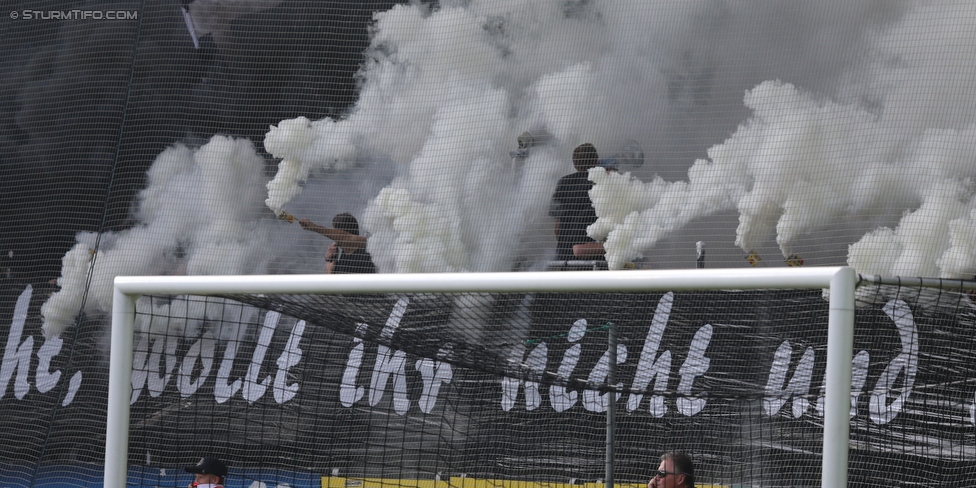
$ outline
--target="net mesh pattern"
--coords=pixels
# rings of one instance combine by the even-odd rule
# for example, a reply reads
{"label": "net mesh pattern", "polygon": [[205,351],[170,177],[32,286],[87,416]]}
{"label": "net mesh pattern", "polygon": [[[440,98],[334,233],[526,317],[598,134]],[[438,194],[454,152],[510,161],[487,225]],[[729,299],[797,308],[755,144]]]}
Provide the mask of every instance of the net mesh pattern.
{"label": "net mesh pattern", "polygon": [[[117,276],[306,274],[328,272],[425,273],[814,266],[849,266],[866,275],[972,280],[976,273],[975,99],[973,93],[976,3],[960,0],[727,2],[672,0],[12,0],[0,4],[0,337],[7,337],[0,367],[1,486],[98,486],[101,472],[112,282]],[[277,361],[295,324],[334,331],[335,354],[318,351],[315,359],[345,371],[349,352],[362,344],[362,398],[335,410],[344,415],[365,407],[379,346],[405,354],[384,359],[409,370],[407,414],[390,414],[391,429],[409,426],[404,443],[448,439],[450,465],[406,455],[398,464],[436,466],[445,478],[505,451],[505,470],[532,465],[532,478],[594,480],[600,443],[575,444],[567,432],[585,424],[588,438],[599,435],[581,391],[608,392],[597,366],[612,322],[631,358],[622,364],[621,395],[637,395],[632,377],[653,319],[633,320],[629,310],[653,318],[664,295],[577,296],[515,296],[411,296],[394,334],[381,335],[401,297],[275,298],[275,304],[236,305],[158,297],[151,330],[183,330],[172,339],[139,342],[158,363],[133,405],[164,401],[155,412],[175,412],[198,396],[172,392],[206,390],[209,403],[267,421],[264,440],[299,414],[266,420],[265,402],[278,390],[284,410],[304,402],[290,394],[298,364],[264,384],[271,362],[254,370],[232,361],[215,383],[229,343],[238,359],[265,351],[258,328],[269,310],[284,314],[261,361]],[[971,312],[965,295],[905,288],[877,288],[858,318],[877,317],[886,332],[863,345],[864,387],[854,418],[852,480],[899,477],[895,484],[969,483],[966,419],[972,417],[966,372]],[[807,295],[772,294],[797,308],[730,293],[674,295],[674,323],[689,328],[679,337],[670,325],[656,351],[670,351],[673,370],[659,393],[666,414],[654,417],[645,394],[624,450],[667,429],[699,435],[702,415],[676,414],[681,398],[717,413],[723,398],[752,398],[747,414],[762,410],[772,357],[798,363],[813,349],[812,389],[819,388],[823,338],[755,331],[735,347],[720,341],[736,327],[804,313]],[[709,427],[714,435],[690,448],[703,459],[703,480],[766,479],[813,471],[817,448],[761,442],[761,452],[706,445],[780,432],[788,439],[806,439],[811,414],[775,424],[795,403],[789,399],[767,420]],[[179,463],[191,463],[205,446],[182,439],[161,449],[142,449],[133,474],[153,486],[186,485]],[[452,402],[449,428],[417,421],[419,359],[452,366],[452,383],[440,383],[437,410]],[[708,352],[732,347],[722,365],[741,374],[691,376],[689,392],[678,393],[690,341],[711,322]],[[332,461],[291,462],[214,444],[242,470],[265,458],[293,479],[291,485],[321,485],[319,470]],[[538,439],[513,432],[535,414],[567,433],[551,443],[568,454],[562,459],[526,452]],[[214,338],[195,347],[218,355],[201,385],[176,373],[205,330]],[[892,333],[885,304],[896,298],[908,303],[919,326],[917,351],[912,334]],[[188,421],[211,439],[244,425],[201,413]],[[350,419],[371,432],[357,448],[376,454],[387,444],[376,417]],[[374,455],[367,462],[335,461],[337,473],[387,473]],[[306,380],[325,389],[322,398],[341,399],[332,369],[327,377]],[[563,415],[553,413],[551,388],[576,401]],[[519,417],[492,417],[511,390]],[[350,214],[356,237],[335,232],[335,217]],[[505,427],[510,438],[493,438],[469,425]],[[582,356],[562,375],[558,367],[576,344]],[[292,424],[290,436],[330,455],[337,449],[314,445]],[[577,167],[573,152],[588,143],[596,153]],[[873,411],[869,397],[882,377],[887,387]],[[159,413],[156,419],[174,436],[179,422]],[[389,385],[376,405],[393,402]]]}
{"label": "net mesh pattern", "polygon": [[[682,449],[697,461],[697,482],[705,486],[819,486],[821,473],[823,372],[825,367],[827,303],[819,291],[768,290],[678,293],[564,294],[412,294],[364,296],[281,295],[214,298],[153,297],[153,312],[137,318],[137,327],[177,334],[146,334],[136,348],[135,387],[148,376],[133,405],[132,462],[176,463],[187,450],[222,453],[244,475],[244,485],[256,480],[295,484],[309,472],[327,477],[402,480],[488,479],[548,483],[598,483],[605,475],[607,391],[617,392],[614,472],[619,483],[643,483],[651,476],[661,453]],[[971,301],[961,292],[919,294],[917,289],[862,287],[855,329],[850,482],[856,486],[964,484],[972,475],[971,398],[964,369],[974,353],[966,337],[971,336]],[[155,314],[185,300],[224,318],[191,326],[184,317]],[[610,330],[617,337],[616,387],[607,383]],[[219,337],[240,337],[245,341],[231,352]],[[166,372],[169,384],[154,396],[152,384]]]}

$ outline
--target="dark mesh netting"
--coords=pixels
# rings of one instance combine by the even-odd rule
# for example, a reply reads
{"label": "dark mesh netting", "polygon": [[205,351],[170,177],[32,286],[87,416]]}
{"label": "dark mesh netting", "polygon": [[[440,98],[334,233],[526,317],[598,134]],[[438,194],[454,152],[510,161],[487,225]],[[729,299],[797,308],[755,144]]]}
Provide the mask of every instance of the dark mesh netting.
{"label": "dark mesh netting", "polygon": [[[0,365],[0,486],[101,486],[113,280],[121,276],[258,276],[330,273],[427,274],[849,266],[862,275],[970,281],[976,276],[976,67],[976,3],[968,0],[767,0],[8,0],[0,2],[0,333],[6,340]],[[136,372],[132,405],[146,414],[134,428],[133,486],[185,486],[190,475],[181,469],[211,449],[235,463],[227,486],[271,488],[275,481],[255,469],[281,472],[282,485],[379,488],[347,474],[429,482],[432,488],[464,474],[463,488],[499,488],[486,480],[590,483],[600,475],[600,413],[608,389],[603,347],[614,329],[629,357],[620,364],[621,419],[621,477],[642,482],[663,448],[684,446],[701,459],[703,483],[812,483],[817,466],[817,406],[824,356],[819,332],[824,304],[814,293],[729,293],[657,295],[411,296],[401,307],[399,297],[274,297],[274,304],[156,298],[152,332],[135,342],[153,374]],[[969,301],[955,292],[916,293],[879,287],[858,318],[878,317],[879,342],[853,358],[865,381],[855,411],[851,479],[860,484],[968,484],[970,397],[966,358],[949,353],[968,346]],[[883,307],[892,298],[910,304],[918,336],[901,332]],[[656,346],[643,351],[658,310],[672,307]],[[804,414],[792,415],[798,393],[810,384]],[[688,353],[695,340],[708,345],[702,358]],[[649,378],[635,369],[646,356]],[[394,383],[408,392],[394,401]]]}

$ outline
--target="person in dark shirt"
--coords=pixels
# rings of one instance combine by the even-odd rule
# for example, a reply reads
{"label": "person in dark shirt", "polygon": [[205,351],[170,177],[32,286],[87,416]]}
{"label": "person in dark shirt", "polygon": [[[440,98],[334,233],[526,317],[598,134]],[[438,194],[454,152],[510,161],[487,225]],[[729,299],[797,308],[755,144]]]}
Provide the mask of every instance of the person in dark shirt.
{"label": "person in dark shirt", "polygon": [[196,465],[186,467],[185,471],[195,475],[194,481],[188,485],[188,488],[222,488],[228,473],[228,469],[225,463],[214,457],[207,456],[202,458]]}
{"label": "person in dark shirt", "polygon": [[299,222],[303,229],[317,233],[333,240],[325,254],[326,264],[325,270],[327,274],[375,273],[376,267],[366,249],[367,237],[359,235],[359,225],[355,217],[348,213],[340,213],[334,217],[332,223],[333,227],[329,228],[316,224],[308,219],[300,219]]}
{"label": "person in dark shirt", "polygon": [[586,229],[598,219],[589,196],[589,191],[594,184],[588,179],[588,170],[598,165],[599,158],[595,147],[587,142],[576,147],[573,152],[573,162],[576,172],[565,176],[559,180],[551,201],[549,215],[557,219],[555,232],[557,240],[557,249],[556,260],[568,260],[587,259],[583,256],[578,257],[573,254],[573,245],[596,242],[587,235]]}

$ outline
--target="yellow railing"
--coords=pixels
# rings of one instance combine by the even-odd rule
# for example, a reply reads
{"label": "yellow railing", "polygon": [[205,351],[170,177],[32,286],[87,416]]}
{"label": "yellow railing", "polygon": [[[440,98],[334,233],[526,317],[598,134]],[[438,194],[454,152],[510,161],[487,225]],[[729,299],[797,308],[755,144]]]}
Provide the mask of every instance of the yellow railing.
{"label": "yellow railing", "polygon": [[[322,478],[321,488],[605,488],[605,483],[590,482],[577,484],[550,482],[537,482],[513,480],[480,479],[464,477],[451,477],[445,480],[394,479],[388,478],[351,478],[326,476]],[[613,488],[646,488],[646,483],[616,483]],[[711,485],[697,484],[697,488],[729,488],[724,485]]]}

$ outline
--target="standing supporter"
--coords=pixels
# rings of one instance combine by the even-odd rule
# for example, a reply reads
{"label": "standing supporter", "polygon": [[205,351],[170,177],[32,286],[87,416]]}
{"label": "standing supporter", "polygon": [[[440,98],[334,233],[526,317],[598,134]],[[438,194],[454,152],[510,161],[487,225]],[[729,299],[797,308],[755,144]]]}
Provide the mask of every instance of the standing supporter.
{"label": "standing supporter", "polygon": [[594,184],[588,178],[588,170],[598,165],[599,158],[595,147],[589,143],[583,143],[573,150],[573,162],[576,172],[566,175],[559,180],[550,205],[549,215],[557,219],[555,232],[557,240],[557,260],[574,260],[583,258],[574,255],[573,246],[579,244],[597,242],[587,236],[586,228],[597,220],[596,214],[588,193]]}
{"label": "standing supporter", "polygon": [[376,268],[370,255],[366,250],[367,238],[360,235],[358,221],[350,213],[339,213],[333,219],[331,228],[324,227],[304,218],[299,220],[300,225],[306,230],[318,233],[334,241],[327,250],[325,256],[326,263],[325,272],[331,274],[376,273]]}

